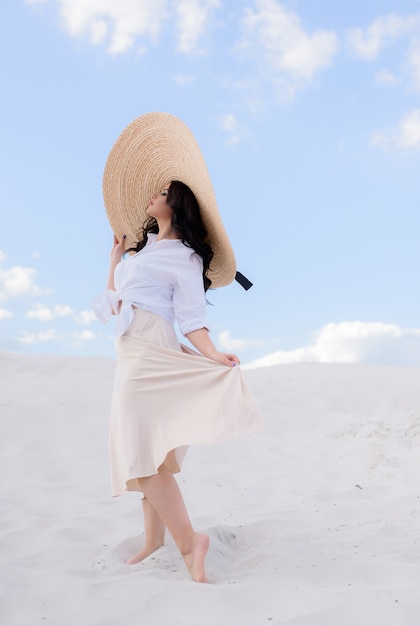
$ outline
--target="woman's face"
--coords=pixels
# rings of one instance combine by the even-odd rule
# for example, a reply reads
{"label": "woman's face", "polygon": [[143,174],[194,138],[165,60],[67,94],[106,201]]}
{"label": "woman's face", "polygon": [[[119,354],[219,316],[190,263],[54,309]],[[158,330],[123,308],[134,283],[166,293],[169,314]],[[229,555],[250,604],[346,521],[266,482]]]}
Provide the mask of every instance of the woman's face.
{"label": "woman's face", "polygon": [[168,188],[166,187],[157,194],[153,195],[149,202],[147,207],[146,212],[149,216],[153,217],[157,220],[171,219],[173,211],[167,202]]}

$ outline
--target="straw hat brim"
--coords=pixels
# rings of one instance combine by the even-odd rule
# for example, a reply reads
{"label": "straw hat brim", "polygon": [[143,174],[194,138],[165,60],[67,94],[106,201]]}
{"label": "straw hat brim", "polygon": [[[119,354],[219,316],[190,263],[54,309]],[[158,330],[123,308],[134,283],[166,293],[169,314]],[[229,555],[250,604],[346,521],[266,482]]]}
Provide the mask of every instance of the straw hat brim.
{"label": "straw hat brim", "polygon": [[138,237],[144,222],[147,218],[146,209],[151,196],[161,190],[173,180],[181,181],[190,187],[197,199],[203,221],[208,233],[208,241],[215,253],[207,275],[212,282],[211,287],[219,287],[229,284],[235,278],[236,268],[235,257],[220,215],[214,191],[202,153],[190,129],[179,119],[167,113],[153,112],[144,115],[136,119],[125,128],[113,146],[106,162],[103,179],[103,192],[106,211],[112,229],[118,239],[126,235],[126,249],[138,241]]}

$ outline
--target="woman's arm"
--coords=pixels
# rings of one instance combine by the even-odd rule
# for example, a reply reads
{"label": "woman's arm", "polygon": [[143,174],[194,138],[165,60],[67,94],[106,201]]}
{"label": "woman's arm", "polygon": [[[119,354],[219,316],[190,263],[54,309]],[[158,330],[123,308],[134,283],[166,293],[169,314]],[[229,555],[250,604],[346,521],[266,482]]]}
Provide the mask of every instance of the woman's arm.
{"label": "woman's arm", "polygon": [[[124,243],[125,235],[119,243],[116,236],[114,234],[114,242],[113,247],[111,251],[111,257],[110,266],[107,283],[107,289],[115,291],[114,276],[116,266],[120,263],[124,253]],[[113,314],[115,314],[113,310]]]}
{"label": "woman's arm", "polygon": [[116,236],[114,234],[114,242],[113,247],[111,250],[111,257],[110,266],[107,284],[107,289],[115,290],[114,279],[114,274],[116,266],[120,263],[124,253],[124,243],[125,235],[119,243]]}
{"label": "woman's arm", "polygon": [[114,281],[114,276],[115,268],[121,260],[124,252],[123,244],[118,241],[114,234],[114,244],[111,253],[111,260],[107,284],[107,290],[96,297],[92,304],[92,309],[96,317],[104,324],[108,323],[111,315],[115,315],[121,306],[121,301],[118,300],[118,296],[116,292]]}
{"label": "woman's arm", "polygon": [[218,351],[210,338],[208,330],[205,327],[188,333],[185,335],[195,348],[205,356],[222,364],[230,366],[234,366],[240,363],[239,359],[236,355],[225,353]]}

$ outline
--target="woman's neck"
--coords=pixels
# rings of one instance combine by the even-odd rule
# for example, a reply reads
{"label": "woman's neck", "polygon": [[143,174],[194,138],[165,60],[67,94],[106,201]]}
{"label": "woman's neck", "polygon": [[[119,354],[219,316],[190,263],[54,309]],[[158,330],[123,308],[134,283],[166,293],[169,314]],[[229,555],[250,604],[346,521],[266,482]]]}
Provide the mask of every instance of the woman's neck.
{"label": "woman's neck", "polygon": [[156,241],[158,241],[162,239],[179,239],[179,238],[177,234],[173,228],[171,222],[165,222],[163,223],[158,221],[158,225],[159,231],[157,234]]}

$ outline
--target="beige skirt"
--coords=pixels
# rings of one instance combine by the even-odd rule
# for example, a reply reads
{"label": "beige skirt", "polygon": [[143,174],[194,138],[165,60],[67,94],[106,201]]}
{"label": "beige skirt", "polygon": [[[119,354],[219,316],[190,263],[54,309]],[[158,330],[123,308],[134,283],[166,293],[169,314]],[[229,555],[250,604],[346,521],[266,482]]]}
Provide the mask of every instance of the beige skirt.
{"label": "beige skirt", "polygon": [[139,478],[154,475],[163,463],[174,473],[180,470],[188,445],[214,443],[253,433],[262,427],[262,418],[254,399],[243,380],[240,368],[221,365],[181,345],[170,322],[158,315],[135,308],[134,319],[124,335],[116,339],[117,364],[111,412],[110,443],[112,496],[120,495],[125,491],[141,491]]}

